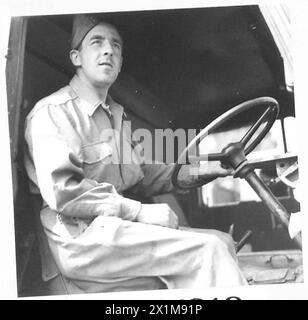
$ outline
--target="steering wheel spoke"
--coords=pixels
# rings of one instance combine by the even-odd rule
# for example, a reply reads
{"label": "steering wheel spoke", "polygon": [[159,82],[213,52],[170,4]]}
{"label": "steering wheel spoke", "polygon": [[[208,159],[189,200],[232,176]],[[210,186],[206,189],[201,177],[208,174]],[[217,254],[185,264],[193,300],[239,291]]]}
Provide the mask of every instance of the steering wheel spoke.
{"label": "steering wheel spoke", "polygon": [[244,145],[245,145],[245,147],[248,142],[260,127],[265,121],[268,117],[271,111],[271,108],[267,108],[266,110],[261,116],[250,128],[241,140],[240,142]]}

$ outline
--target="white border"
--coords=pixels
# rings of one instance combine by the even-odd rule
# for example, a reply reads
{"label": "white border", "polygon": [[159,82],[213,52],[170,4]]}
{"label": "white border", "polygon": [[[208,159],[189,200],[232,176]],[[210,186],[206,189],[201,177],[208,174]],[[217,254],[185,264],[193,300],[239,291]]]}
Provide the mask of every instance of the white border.
{"label": "white border", "polygon": [[[108,2],[104,1],[91,1],[90,6],[88,1],[56,0],[2,0],[2,9],[0,6],[0,98],[1,104],[0,108],[1,152],[1,188],[0,192],[1,196],[0,249],[0,299],[17,299],[16,284],[16,272],[12,191],[8,130],[7,107],[5,84],[5,58],[9,27],[10,16],[53,14],[65,14],[83,12],[110,11],[127,11],[215,6],[257,4],[264,1],[217,1],[206,0],[202,1],[186,0],[135,0],[127,1],[113,0]],[[182,299],[201,298],[209,301],[214,298],[223,299],[229,296],[238,296],[243,299],[308,299],[307,281],[303,284],[253,286],[242,288],[210,289],[205,292],[201,291],[181,290],[147,291],[128,293],[89,294],[81,295],[65,296],[65,299],[100,299],[111,300],[134,299]],[[291,9],[294,26],[295,94],[296,115],[298,122],[298,136],[304,138],[299,141],[299,146],[301,151],[299,155],[301,186],[302,195],[301,200],[301,207],[303,212],[308,212],[308,205],[304,181],[308,171],[307,136],[305,112],[308,107],[306,94],[307,62],[307,50],[306,42],[308,32],[308,5],[305,0],[285,0]],[[306,251],[307,235],[306,230],[303,230],[303,250]],[[304,260],[305,274],[308,275],[307,268],[308,264],[306,252],[304,252]],[[302,227],[307,228],[307,214]],[[57,299],[60,297],[45,297],[42,299]]]}
{"label": "white border", "polygon": [[0,298],[9,298],[16,297],[17,293],[16,268],[15,253],[15,244],[14,221],[13,206],[12,183],[10,153],[7,104],[5,71],[7,47],[10,23],[10,18],[9,9],[0,6],[1,17],[0,22],[0,78],[0,99],[1,103],[0,112],[0,128],[1,132],[0,137],[1,154],[0,159],[1,176],[0,191],[1,196],[0,231],[0,253],[1,257],[0,268]]}

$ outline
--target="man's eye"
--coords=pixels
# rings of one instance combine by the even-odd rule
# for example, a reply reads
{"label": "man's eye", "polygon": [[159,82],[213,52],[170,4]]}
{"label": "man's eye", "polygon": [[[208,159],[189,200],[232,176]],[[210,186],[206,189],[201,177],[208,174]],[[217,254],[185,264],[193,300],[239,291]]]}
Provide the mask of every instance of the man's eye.
{"label": "man's eye", "polygon": [[119,50],[121,49],[121,45],[118,43],[113,43],[114,48],[115,48]]}
{"label": "man's eye", "polygon": [[93,44],[100,44],[101,41],[98,39],[97,40],[93,40],[92,43]]}

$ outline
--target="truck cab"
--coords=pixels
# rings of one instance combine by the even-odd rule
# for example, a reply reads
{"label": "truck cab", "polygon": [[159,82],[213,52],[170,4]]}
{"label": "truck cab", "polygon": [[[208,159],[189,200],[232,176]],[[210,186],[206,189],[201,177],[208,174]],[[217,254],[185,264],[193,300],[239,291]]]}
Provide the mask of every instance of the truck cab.
{"label": "truck cab", "polygon": [[[176,133],[171,141],[163,140],[165,150],[172,146],[175,163],[185,148],[199,133],[233,108],[245,102],[264,97],[275,99],[279,106],[279,111],[272,123],[271,129],[247,156],[247,161],[258,178],[287,214],[286,224],[264,198],[241,177],[218,178],[209,183],[180,192],[159,195],[142,201],[166,202],[178,213],[181,226],[205,229],[214,229],[231,233],[237,246],[238,262],[250,285],[303,282],[301,241],[296,239],[300,234],[296,226],[290,231],[289,222],[292,216],[301,211],[297,190],[299,181],[293,72],[293,63],[290,51],[290,19],[288,9],[284,4],[272,6],[262,5],[230,6],[115,12],[93,12],[92,14],[115,25],[124,39],[124,61],[121,73],[111,89],[113,99],[123,105],[134,129],[145,128],[154,134],[155,130],[181,130],[186,133],[186,145],[179,144]],[[67,84],[75,72],[69,60],[70,38],[74,13],[61,15],[17,16],[11,19],[6,68],[7,94],[14,206],[16,262],[18,295],[24,297],[68,293],[48,288],[48,280],[42,278],[42,264],[45,260],[37,225],[38,203],[29,191],[28,180],[23,164],[24,126],[25,118],[37,101]],[[231,116],[196,144],[196,155],[220,152],[226,146],[241,139],[265,111],[260,105]]]}

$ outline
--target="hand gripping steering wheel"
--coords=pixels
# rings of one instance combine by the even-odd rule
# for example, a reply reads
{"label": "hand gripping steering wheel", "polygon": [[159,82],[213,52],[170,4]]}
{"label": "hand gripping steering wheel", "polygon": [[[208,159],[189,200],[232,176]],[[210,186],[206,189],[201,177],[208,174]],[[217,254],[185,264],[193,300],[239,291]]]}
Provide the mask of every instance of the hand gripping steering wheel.
{"label": "hand gripping steering wheel", "polygon": [[[175,186],[180,189],[189,189],[199,187],[208,182],[208,180],[199,180],[188,185],[181,184],[178,179],[178,174],[182,165],[187,163],[186,159],[189,158],[190,162],[207,161],[219,161],[224,165],[230,166],[235,170],[246,160],[245,156],[251,152],[261,141],[269,131],[277,117],[279,110],[278,102],[274,99],[269,97],[263,97],[244,102],[229,110],[214,120],[195,137],[180,155],[176,162],[172,177],[172,181]],[[252,108],[257,108],[266,106],[267,108],[261,116],[250,128],[244,136],[239,142],[232,143],[222,149],[221,153],[214,153],[198,155],[198,156],[189,155],[190,151],[197,145],[207,136],[227,121],[242,112]],[[247,146],[248,143],[256,132],[265,121],[267,122],[265,126],[249,145]]]}
{"label": "hand gripping steering wheel", "polygon": [[[220,161],[222,165],[231,167],[235,170],[233,176],[245,179],[276,218],[288,229],[290,215],[287,211],[274,195],[264,182],[256,175],[253,168],[246,159],[246,155],[250,153],[261,141],[269,131],[278,116],[279,108],[278,102],[274,99],[270,97],[262,97],[244,102],[229,110],[212,122],[199,133],[189,144],[181,154],[177,160],[172,175],[172,181],[175,187],[182,189],[189,189],[199,187],[208,182],[208,179],[204,180],[199,179],[195,182],[188,185],[184,185],[179,182],[178,175],[182,165],[187,163],[187,157],[191,162],[202,161]],[[266,107],[264,112],[250,128],[239,142],[234,142],[229,144],[218,153],[203,154],[196,156],[189,155],[189,152],[197,145],[208,135],[228,120],[242,112],[252,108],[257,108],[262,107]],[[301,249],[302,244],[300,234],[293,239]],[[265,121],[266,124],[253,140],[252,139],[256,132]],[[250,139],[252,142],[248,145]]]}

